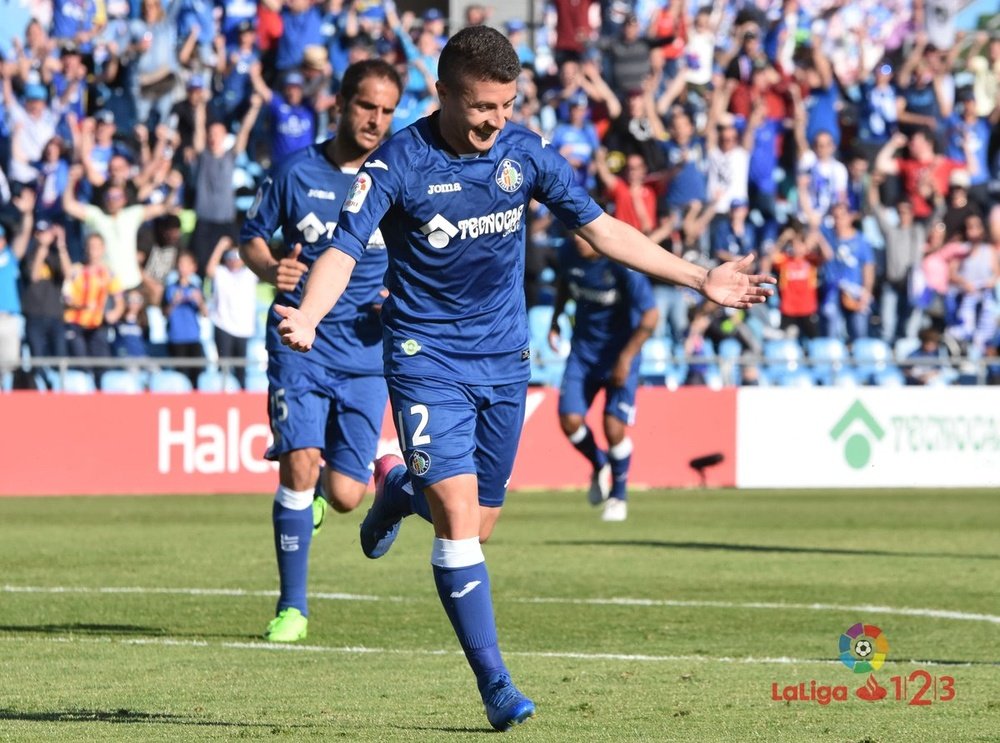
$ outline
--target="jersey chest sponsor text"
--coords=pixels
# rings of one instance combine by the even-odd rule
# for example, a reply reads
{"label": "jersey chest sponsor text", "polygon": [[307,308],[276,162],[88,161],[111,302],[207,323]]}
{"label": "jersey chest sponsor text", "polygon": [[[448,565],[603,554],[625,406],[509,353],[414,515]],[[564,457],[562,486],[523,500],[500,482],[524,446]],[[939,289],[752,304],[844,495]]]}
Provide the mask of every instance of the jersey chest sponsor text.
{"label": "jersey chest sponsor text", "polygon": [[448,246],[452,239],[466,240],[492,235],[506,236],[519,231],[522,225],[524,205],[488,214],[460,219],[455,223],[438,213],[419,228],[431,246],[436,249],[442,249]]}

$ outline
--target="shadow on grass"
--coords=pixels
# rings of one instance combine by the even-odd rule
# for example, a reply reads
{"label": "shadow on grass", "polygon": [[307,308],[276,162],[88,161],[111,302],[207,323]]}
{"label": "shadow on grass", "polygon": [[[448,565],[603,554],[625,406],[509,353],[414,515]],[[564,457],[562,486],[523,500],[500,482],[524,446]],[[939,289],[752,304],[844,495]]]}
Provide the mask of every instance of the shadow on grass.
{"label": "shadow on grass", "polygon": [[79,723],[92,722],[126,724],[161,724],[235,728],[271,728],[280,729],[306,726],[300,725],[284,725],[277,726],[272,723],[255,723],[197,719],[169,713],[149,712],[127,709],[107,710],[81,709],[34,711],[0,708],[0,721]]}
{"label": "shadow on grass", "polygon": [[404,725],[391,725],[391,727],[401,730],[429,732],[462,735],[491,733],[495,732],[492,727],[485,726],[481,727],[436,726]]}
{"label": "shadow on grass", "polygon": [[136,625],[72,623],[70,624],[23,625],[0,625],[0,632],[31,632],[49,634],[62,634],[71,633],[97,635],[115,634],[120,635],[166,635],[167,631],[163,628]]}
{"label": "shadow on grass", "polygon": [[680,542],[649,540],[551,540],[543,543],[549,546],[609,546],[696,550],[713,550],[786,554],[809,554],[878,557],[973,559],[980,560],[1000,560],[1000,555],[927,552],[897,552],[881,550],[815,547],[807,547],[754,545],[740,544],[689,542]]}

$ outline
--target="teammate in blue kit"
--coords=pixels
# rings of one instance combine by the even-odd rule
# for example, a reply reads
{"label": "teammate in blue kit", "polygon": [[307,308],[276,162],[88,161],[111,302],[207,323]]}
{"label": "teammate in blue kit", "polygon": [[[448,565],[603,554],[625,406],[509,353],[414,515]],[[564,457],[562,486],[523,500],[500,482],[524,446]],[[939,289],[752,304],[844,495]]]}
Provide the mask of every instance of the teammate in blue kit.
{"label": "teammate in blue kit", "polygon": [[523,420],[530,358],[523,286],[526,206],[533,197],[605,255],[657,277],[700,290],[723,305],[742,307],[765,300],[770,291],[758,284],[772,279],[744,274],[750,260],[725,264],[709,271],[666,252],[632,228],[605,214],[583,189],[575,185],[571,167],[548,143],[527,129],[509,123],[517,95],[518,57],[507,39],[489,26],[470,26],[453,35],[439,56],[439,111],[396,134],[369,158],[352,186],[329,249],[313,264],[300,307],[279,307],[282,343],[303,352],[316,344],[316,326],[338,300],[364,251],[367,236],[380,225],[390,257],[385,281],[390,294],[383,307],[383,359],[397,431],[405,459],[383,457],[375,464],[376,500],[361,525],[361,547],[369,557],[380,557],[390,548],[403,517],[414,511],[433,522],[432,567],[438,594],[474,673],[490,724],[502,731],[533,716],[536,705],[513,684],[498,647],[490,587],[481,544],[490,536],[502,507]]}
{"label": "teammate in blue kit", "polygon": [[[266,456],[279,461],[279,482],[272,513],[281,590],[274,619],[269,623],[264,637],[274,642],[292,642],[307,637],[308,611],[306,596],[309,548],[314,531],[322,524],[328,503],[338,512],[352,511],[365,496],[388,394],[382,373],[380,309],[387,258],[381,234],[373,227],[361,243],[358,264],[339,304],[320,320],[313,354],[304,357],[281,344],[275,312],[269,313],[266,344],[268,352],[269,415],[275,441]],[[401,80],[392,65],[376,60],[356,63],[345,72],[339,98],[341,117],[336,138],[302,149],[277,166],[264,183],[241,231],[241,254],[257,275],[277,286],[275,308],[299,306],[304,275],[316,259],[328,249],[340,209],[360,167],[386,135],[401,91]],[[295,247],[281,260],[274,258],[267,243],[280,226],[286,245]]]}
{"label": "teammate in blue kit", "polygon": [[[627,429],[633,424],[641,347],[656,327],[658,315],[648,278],[600,255],[579,235],[565,243],[559,254],[559,281],[549,341],[557,351],[560,335],[558,320],[569,298],[576,302],[574,332],[560,391],[559,413],[562,430],[576,449],[588,459],[594,469],[588,499],[594,505],[604,504],[602,519],[606,521],[624,521],[627,517],[627,483],[633,445]],[[605,389],[604,431],[609,447],[607,452],[599,448],[584,418],[600,389]]]}

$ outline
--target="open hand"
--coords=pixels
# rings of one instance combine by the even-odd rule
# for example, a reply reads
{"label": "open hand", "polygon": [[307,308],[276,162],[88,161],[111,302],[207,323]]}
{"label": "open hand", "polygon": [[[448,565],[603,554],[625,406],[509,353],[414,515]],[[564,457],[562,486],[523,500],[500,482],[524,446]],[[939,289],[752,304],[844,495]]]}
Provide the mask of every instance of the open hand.
{"label": "open hand", "polygon": [[274,310],[282,319],[278,326],[278,330],[282,343],[295,351],[306,352],[310,350],[315,339],[315,326],[303,312],[297,308],[275,304]]}
{"label": "open hand", "polygon": [[708,298],[724,306],[745,309],[754,304],[765,302],[773,293],[773,288],[761,285],[777,283],[775,278],[765,274],[749,274],[748,272],[756,257],[752,253],[737,260],[724,263],[708,271],[701,292]]}

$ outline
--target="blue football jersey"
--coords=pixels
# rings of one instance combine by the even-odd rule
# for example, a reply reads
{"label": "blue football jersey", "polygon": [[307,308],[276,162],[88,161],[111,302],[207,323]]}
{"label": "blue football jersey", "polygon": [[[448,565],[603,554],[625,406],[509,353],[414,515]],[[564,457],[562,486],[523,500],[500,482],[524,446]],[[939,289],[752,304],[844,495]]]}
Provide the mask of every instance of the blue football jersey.
{"label": "blue football jersey", "polygon": [[[290,156],[266,178],[242,228],[240,238],[243,243],[257,236],[268,242],[279,227],[290,251],[297,243],[302,245],[300,260],[310,266],[330,245],[340,210],[357,174],[341,171],[322,155],[322,143],[308,147]],[[385,246],[380,233],[373,229],[373,234],[367,233],[357,255],[358,263],[342,298],[318,326],[316,338],[310,357],[332,369],[355,374],[381,374],[381,322],[372,305],[383,301],[379,296],[387,263]],[[273,353],[287,351],[281,344],[276,328],[280,320],[273,311],[268,314],[267,349]],[[278,292],[274,303],[298,307],[305,282],[305,276],[294,292]]]}
{"label": "blue football jersey", "polygon": [[643,313],[655,306],[650,281],[646,276],[604,257],[590,260],[581,256],[570,240],[559,250],[559,268],[562,279],[568,284],[569,295],[576,303],[571,354],[585,364],[600,367],[613,365],[640,322]]}
{"label": "blue football jersey", "polygon": [[526,128],[508,123],[489,152],[473,157],[457,157],[449,151],[438,133],[436,114],[396,134],[369,158],[353,185],[333,236],[333,246],[356,258],[363,254],[366,236],[380,225],[390,258],[386,281],[390,294],[383,310],[385,374],[431,376],[475,384],[501,384],[525,381],[529,376],[529,343],[523,284],[524,274],[525,213],[530,199],[541,201],[570,229],[587,225],[603,211],[576,182],[572,167],[544,140]]}

